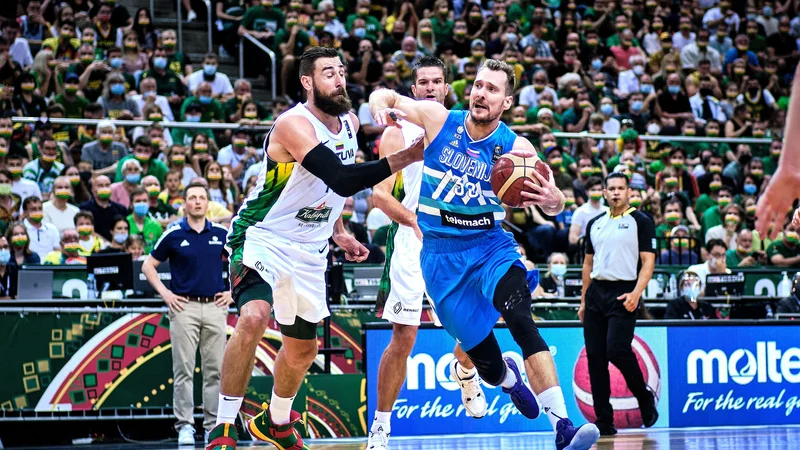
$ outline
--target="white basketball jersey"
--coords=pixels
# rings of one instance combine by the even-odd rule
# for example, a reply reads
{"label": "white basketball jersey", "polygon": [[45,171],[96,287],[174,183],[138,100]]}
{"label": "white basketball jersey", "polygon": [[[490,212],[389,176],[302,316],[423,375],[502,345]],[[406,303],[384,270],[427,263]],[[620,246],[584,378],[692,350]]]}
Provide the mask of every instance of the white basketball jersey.
{"label": "white basketball jersey", "polygon": [[[267,153],[270,131],[264,141],[264,153],[267,158],[258,178],[257,184],[240,208],[231,228],[228,238],[229,246],[234,248],[243,242],[248,229],[265,230],[296,242],[313,242],[326,241],[331,237],[334,224],[341,214],[345,199],[334,192],[322,181],[296,162],[280,163],[269,159]],[[356,130],[349,114],[340,115],[341,129],[337,135],[333,133],[308,110],[304,104],[298,104],[281,115],[275,123],[277,127],[284,116],[299,115],[306,117],[313,126],[318,140],[336,154],[345,165],[354,164],[357,147]]]}
{"label": "white basketball jersey", "polygon": [[[405,207],[410,210],[415,212],[418,206],[424,163],[420,161],[412,164],[401,170],[397,175],[393,191],[393,195]],[[424,129],[408,121],[401,120],[401,130],[404,140],[405,147],[410,146],[416,138],[424,133]]]}

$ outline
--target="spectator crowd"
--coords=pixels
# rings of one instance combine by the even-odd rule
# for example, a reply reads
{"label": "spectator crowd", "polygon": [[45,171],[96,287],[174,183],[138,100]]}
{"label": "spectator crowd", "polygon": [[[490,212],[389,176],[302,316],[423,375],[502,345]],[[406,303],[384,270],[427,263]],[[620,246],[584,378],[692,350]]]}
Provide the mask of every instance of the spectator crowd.
{"label": "spectator crowd", "polygon": [[[800,3],[794,1],[666,0],[462,1],[214,0],[212,9],[216,52],[193,59],[177,50],[179,37],[172,27],[159,29],[147,8],[132,11],[112,0],[4,1],[0,11],[0,228],[0,273],[8,264],[82,264],[92,253],[126,251],[137,257],[150,253],[167,226],[183,215],[183,188],[193,182],[205,183],[211,193],[207,219],[225,225],[255,185],[264,162],[263,127],[302,98],[297,76],[300,55],[310,45],[337,47],[348,71],[348,92],[360,121],[358,161],[376,159],[383,129],[371,117],[366,101],[373,90],[387,87],[409,96],[413,66],[422,55],[435,55],[447,63],[448,108],[465,110],[478,68],[489,57],[507,62],[517,71],[513,106],[503,115],[504,122],[535,145],[567,198],[566,210],[552,218],[535,208],[508,210],[507,223],[532,261],[543,262],[553,255],[577,264],[587,223],[606,209],[601,180],[612,171],[628,175],[632,189],[631,206],[648,214],[657,226],[658,264],[705,267],[706,272],[723,273],[735,267],[800,267],[800,236],[788,217],[782,233],[773,241],[754,232],[755,204],[778,166],[793,73],[800,57]],[[371,191],[366,190],[347,200],[344,227],[372,250],[371,262],[382,263],[389,218],[372,205]],[[247,55],[260,55],[246,34],[275,51],[279,97],[268,100],[253,97],[253,83],[270,83],[268,58],[247,57],[244,78],[230,78],[218,69],[244,46]],[[169,127],[171,122],[220,122],[238,124],[234,129]],[[691,142],[681,137],[762,138],[762,143]],[[189,22],[205,17],[203,2],[183,1]],[[54,119],[96,119],[96,125],[66,125]],[[151,126],[130,128],[114,120],[147,120]],[[558,132],[582,133],[580,138],[559,138]],[[12,122],[14,116],[32,117],[36,121]]]}

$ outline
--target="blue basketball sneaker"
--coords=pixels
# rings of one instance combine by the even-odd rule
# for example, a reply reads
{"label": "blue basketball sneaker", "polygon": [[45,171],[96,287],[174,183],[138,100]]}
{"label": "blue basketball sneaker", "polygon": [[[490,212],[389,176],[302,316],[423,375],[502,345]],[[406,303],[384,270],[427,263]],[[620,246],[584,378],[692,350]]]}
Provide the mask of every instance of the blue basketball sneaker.
{"label": "blue basketball sneaker", "polygon": [[580,427],[576,428],[570,419],[566,418],[558,420],[556,427],[556,450],[588,450],[596,443],[600,436],[600,432],[594,424],[590,423],[585,424]]}
{"label": "blue basketball sneaker", "polygon": [[509,370],[512,370],[516,377],[516,384],[511,388],[502,387],[502,391],[508,394],[516,408],[526,417],[530,419],[536,419],[540,413],[540,409],[537,401],[530,389],[524,384],[521,374],[516,364],[513,359],[509,357],[504,358]]}

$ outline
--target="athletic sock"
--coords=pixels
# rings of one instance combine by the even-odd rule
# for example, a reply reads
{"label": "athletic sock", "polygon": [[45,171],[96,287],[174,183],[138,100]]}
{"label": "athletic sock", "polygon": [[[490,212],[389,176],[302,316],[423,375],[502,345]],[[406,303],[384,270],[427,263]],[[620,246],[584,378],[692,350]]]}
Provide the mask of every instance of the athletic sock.
{"label": "athletic sock", "polygon": [[293,396],[289,398],[283,398],[277,395],[273,388],[271,399],[269,406],[269,412],[272,423],[276,425],[283,425],[289,423],[292,404],[295,397]]}
{"label": "athletic sock", "polygon": [[505,368],[505,376],[502,382],[501,381],[501,386],[507,389],[514,387],[517,381],[516,375],[508,366],[504,360]]}
{"label": "athletic sock", "polygon": [[240,409],[243,401],[243,397],[226,396],[221,393],[219,395],[216,425],[225,423],[230,424],[234,424]]}
{"label": "athletic sock", "polygon": [[465,368],[460,362],[456,362],[456,371],[457,377],[461,380],[467,380],[472,378],[476,373],[476,368],[469,369]]}
{"label": "athletic sock", "polygon": [[390,423],[392,412],[385,412],[376,410],[373,423],[371,429],[374,432],[378,427],[382,426],[384,430],[389,434],[391,425]]}
{"label": "athletic sock", "polygon": [[557,423],[561,419],[567,418],[567,414],[564,397],[560,386],[554,386],[537,395],[538,399],[543,407],[545,413],[550,421],[555,432]]}

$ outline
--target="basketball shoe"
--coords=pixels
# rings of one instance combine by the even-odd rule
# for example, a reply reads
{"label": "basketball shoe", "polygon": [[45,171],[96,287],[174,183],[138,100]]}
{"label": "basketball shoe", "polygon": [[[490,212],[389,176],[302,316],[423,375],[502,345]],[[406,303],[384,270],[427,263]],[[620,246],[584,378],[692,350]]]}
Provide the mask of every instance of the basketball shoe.
{"label": "basketball shoe", "polygon": [[234,424],[221,423],[215,426],[208,434],[208,440],[206,450],[222,450],[223,448],[228,449],[235,450],[238,439],[238,434]]}
{"label": "basketball shoe", "polygon": [[480,418],[484,417],[487,411],[487,407],[486,398],[480,384],[480,378],[476,371],[470,378],[462,379],[457,372],[458,360],[454,359],[450,365],[450,375],[459,385],[461,390],[462,402],[466,411],[468,416],[475,418]]}
{"label": "basketball shoe", "polygon": [[289,424],[277,425],[272,422],[267,402],[262,405],[263,411],[251,419],[247,424],[248,431],[256,439],[274,444],[280,450],[309,450],[309,448],[303,441],[298,431],[294,428],[295,424],[302,421],[300,414],[295,411],[291,411]]}
{"label": "basketball shoe", "polygon": [[373,424],[369,434],[366,450],[388,450],[388,442],[390,434],[390,429],[388,424],[378,423],[373,423]]}
{"label": "basketball shoe", "polygon": [[540,409],[537,401],[534,395],[531,391],[524,383],[520,372],[516,364],[513,359],[509,357],[504,358],[508,368],[516,375],[516,384],[511,388],[502,388],[503,392],[509,394],[513,403],[520,412],[526,417],[530,419],[536,419],[540,413]]}
{"label": "basketball shoe", "polygon": [[558,420],[556,427],[556,450],[588,450],[596,443],[600,436],[600,432],[594,424],[588,423],[576,428],[570,419],[566,418]]}

